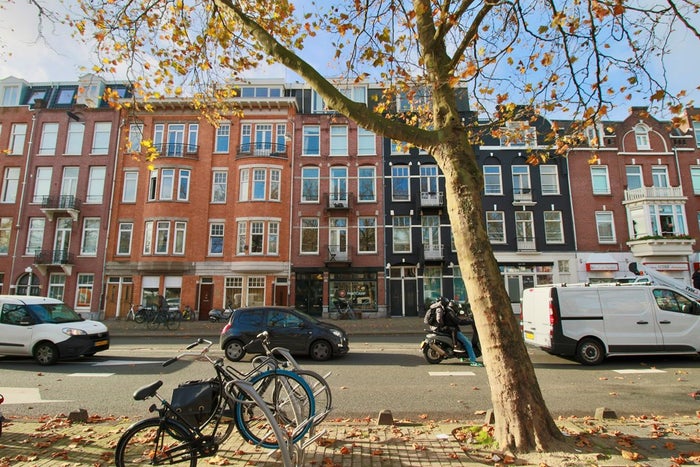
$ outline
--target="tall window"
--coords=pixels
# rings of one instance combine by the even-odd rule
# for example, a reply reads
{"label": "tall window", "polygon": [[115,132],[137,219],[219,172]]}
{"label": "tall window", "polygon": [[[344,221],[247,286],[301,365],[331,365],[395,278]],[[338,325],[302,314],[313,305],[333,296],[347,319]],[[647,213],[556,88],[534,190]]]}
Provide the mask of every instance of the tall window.
{"label": "tall window", "polygon": [[315,202],[319,202],[319,187],[320,171],[318,167],[303,167],[301,175],[301,182],[302,186],[301,201],[302,203]]}
{"label": "tall window", "polygon": [[250,249],[249,247],[250,254],[254,254],[258,255],[263,253],[264,235],[264,222],[260,221],[251,221],[250,224]]}
{"label": "tall window", "polygon": [[303,140],[302,155],[307,156],[320,156],[320,127],[317,125],[304,125],[303,130]]}
{"label": "tall window", "polygon": [[246,254],[248,245],[247,244],[247,221],[237,221],[237,254]]}
{"label": "tall window", "polygon": [[20,90],[20,85],[7,85],[2,87],[2,106],[16,106],[19,104]]}
{"label": "tall window", "polygon": [[24,150],[27,128],[27,124],[23,123],[17,123],[12,125],[11,130],[10,140],[9,147],[11,155],[22,155]]}
{"label": "tall window", "polygon": [[409,180],[409,167],[405,165],[394,165],[392,168],[392,201],[410,201]]}
{"label": "tall window", "polygon": [[331,206],[341,203],[343,205],[347,206],[348,199],[347,180],[348,174],[347,167],[336,166],[330,168],[330,178],[329,182],[330,192],[330,197],[329,201]]}
{"label": "tall window", "polygon": [[185,254],[186,235],[186,231],[187,223],[183,221],[179,221],[174,223],[174,235],[173,250],[173,254],[180,255]]}
{"label": "tall window", "polygon": [[212,196],[212,203],[226,203],[227,183],[227,175],[228,175],[226,171],[213,171]]}
{"label": "tall window", "polygon": [[651,149],[649,139],[649,127],[641,123],[636,125],[634,129],[637,150],[647,150]]}
{"label": "tall window", "polygon": [[44,123],[42,127],[41,141],[38,153],[40,155],[55,155],[58,131],[58,123]]}
{"label": "tall window", "polygon": [[608,175],[608,169],[607,165],[595,165],[590,167],[591,176],[592,182],[592,191],[594,195],[606,195],[610,194],[610,187]]}
{"label": "tall window", "polygon": [[270,172],[269,196],[269,200],[274,201],[280,201],[281,171],[276,169],[271,169]]}
{"label": "tall window", "polygon": [[252,124],[241,124],[241,142],[240,153],[251,153],[252,149],[251,143],[252,143]]}
{"label": "tall window", "polygon": [[440,220],[438,215],[427,215],[421,217],[421,226],[422,244],[424,251],[434,254],[441,252],[440,227]]}
{"label": "tall window", "polygon": [[625,167],[626,175],[627,189],[630,190],[638,189],[643,187],[643,181],[642,170],[641,166],[637,165],[628,165]]}
{"label": "tall window", "polygon": [[376,136],[373,132],[363,129],[365,128],[358,127],[357,131],[358,139],[358,156],[369,155],[376,155]]}
{"label": "tall window", "polygon": [[25,254],[30,255],[36,255],[42,248],[45,225],[45,217],[37,217],[29,219],[29,224]]}
{"label": "tall window", "polygon": [[185,124],[168,124],[167,145],[163,154],[171,157],[182,157],[184,153]]}
{"label": "tall window", "polygon": [[483,165],[484,189],[485,195],[503,195],[502,182],[501,171],[501,167],[497,165]]}
{"label": "tall window", "polygon": [[544,221],[545,239],[546,243],[564,243],[562,215],[561,211],[544,211]]}
{"label": "tall window", "polygon": [[516,211],[515,214],[516,232],[516,236],[519,248],[534,249],[534,243],[535,239],[534,232],[533,213],[530,211]]}
{"label": "tall window", "polygon": [[491,243],[506,243],[505,232],[505,216],[503,211],[486,211],[486,227],[488,238]]}
{"label": "tall window", "polygon": [[668,166],[652,166],[652,185],[655,187],[670,187],[668,172]]}
{"label": "tall window", "polygon": [[12,228],[12,217],[0,217],[0,255],[7,255],[9,252],[10,243]]}
{"label": "tall window", "polygon": [[209,255],[223,255],[224,237],[224,223],[210,223],[209,240]]}
{"label": "tall window", "polygon": [[195,123],[189,123],[188,126],[188,136],[186,152],[193,153],[197,152],[198,148],[198,142],[199,124]]}
{"label": "tall window", "polygon": [[63,301],[65,294],[65,287],[66,275],[62,273],[51,273],[49,277],[49,284],[48,297]]}
{"label": "tall window", "polygon": [[131,247],[133,231],[133,223],[128,222],[124,222],[119,224],[118,240],[117,249],[117,255],[130,255],[131,251]]}
{"label": "tall window", "polygon": [[127,151],[133,153],[141,153],[141,144],[143,140],[143,123],[132,123],[129,127],[129,131]]}
{"label": "tall window", "polygon": [[266,169],[253,169],[252,196],[252,200],[265,200],[266,176]]}
{"label": "tall window", "polygon": [[15,203],[19,185],[20,169],[19,167],[6,167],[4,171],[4,175],[2,189],[2,197],[0,202],[5,203]]}
{"label": "tall window", "polygon": [[693,193],[696,195],[700,194],[700,167],[691,167],[690,169],[691,179],[693,187]]}
{"label": "tall window", "polygon": [[540,165],[540,173],[541,191],[543,195],[556,195],[560,194],[558,174],[558,167],[555,165]]}
{"label": "tall window", "polygon": [[74,197],[77,192],[79,172],[79,168],[75,167],[65,166],[63,170],[63,175],[61,183],[61,191],[60,193],[62,197]]}
{"label": "tall window", "polygon": [[366,166],[358,168],[358,202],[372,202],[376,201],[376,184],[375,177],[376,171],[375,167]]}
{"label": "tall window", "polygon": [[512,165],[512,175],[513,191],[514,197],[518,197],[527,196],[531,194],[531,189],[529,171],[529,166],[517,165]]}
{"label": "tall window", "polygon": [[377,231],[376,218],[372,217],[358,217],[358,252],[363,253],[375,253],[377,250]]}
{"label": "tall window", "polygon": [[129,171],[124,173],[124,181],[122,197],[122,202],[127,203],[134,203],[136,200],[138,180],[138,171]]}
{"label": "tall window", "polygon": [[247,201],[249,198],[249,184],[250,170],[246,168],[240,169],[239,178],[239,201]]}
{"label": "tall window", "polygon": [[331,125],[330,130],[330,156],[348,156],[348,127],[345,125]]}
{"label": "tall window", "polygon": [[36,171],[34,195],[33,199],[33,203],[42,203],[45,197],[48,197],[50,193],[52,173],[52,167],[38,167]]}
{"label": "tall window", "polygon": [[267,250],[267,254],[272,255],[277,255],[279,252],[279,222],[269,222],[268,225]]}
{"label": "tall window", "polygon": [[144,225],[144,238],[143,251],[144,255],[148,255],[152,254],[153,249],[153,245],[152,240],[153,236],[154,222],[152,221],[146,221]]}
{"label": "tall window", "polygon": [[177,199],[180,201],[187,201],[189,197],[190,178],[191,170],[181,169],[178,175],[178,190]]}
{"label": "tall window", "polygon": [[431,194],[433,195],[438,193],[438,170],[437,166],[433,165],[420,165],[420,190],[421,194]]}
{"label": "tall window", "polygon": [[99,167],[95,166],[90,168],[87,194],[86,199],[86,203],[93,203],[97,204],[102,203],[105,183],[106,171],[106,167]]}
{"label": "tall window", "polygon": [[84,218],[83,225],[81,251],[81,255],[86,256],[97,256],[97,248],[99,239],[100,219],[98,218]]}
{"label": "tall window", "polygon": [[166,254],[168,253],[170,237],[170,222],[166,221],[158,221],[156,224],[156,243],[155,254]]}
{"label": "tall window", "polygon": [[172,200],[173,196],[173,192],[175,171],[174,169],[161,169],[160,189],[159,198],[161,200]]}
{"label": "tall window", "polygon": [[77,277],[77,285],[76,308],[90,308],[92,305],[92,296],[94,281],[94,274],[80,273]]}
{"label": "tall window", "polygon": [[693,121],[693,129],[695,137],[696,143],[696,147],[700,149],[700,121]]}
{"label": "tall window", "polygon": [[301,238],[300,253],[319,253],[319,218],[301,218]]}
{"label": "tall window", "polygon": [[392,237],[393,253],[406,253],[411,251],[411,221],[410,216],[394,216],[392,220]]}
{"label": "tall window", "polygon": [[69,155],[80,155],[82,152],[82,146],[83,142],[85,125],[81,122],[70,122],[68,126],[68,131],[67,135],[66,146],[64,154]]}
{"label": "tall window", "polygon": [[611,243],[616,243],[616,239],[613,218],[613,213],[610,211],[600,211],[595,213],[596,225],[598,238],[598,242],[602,244]]}
{"label": "tall window", "polygon": [[230,123],[221,123],[216,131],[216,135],[214,153],[229,153],[230,128]]}
{"label": "tall window", "polygon": [[423,282],[423,294],[426,305],[441,296],[442,296],[442,271],[440,267],[432,266],[424,267]]}
{"label": "tall window", "polygon": [[104,155],[108,154],[110,144],[111,122],[97,122],[94,127],[94,131],[91,154],[96,155]]}
{"label": "tall window", "polygon": [[276,124],[276,146],[277,146],[275,150],[277,153],[284,154],[286,151],[287,129],[286,124]]}
{"label": "tall window", "polygon": [[260,154],[265,155],[269,154],[272,148],[272,142],[273,132],[271,124],[255,124],[255,154]]}

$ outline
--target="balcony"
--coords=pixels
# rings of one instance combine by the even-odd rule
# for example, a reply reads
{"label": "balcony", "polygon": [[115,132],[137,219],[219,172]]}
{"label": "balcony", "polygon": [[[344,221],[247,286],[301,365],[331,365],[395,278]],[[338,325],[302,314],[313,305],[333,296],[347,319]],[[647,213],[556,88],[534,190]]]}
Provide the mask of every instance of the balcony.
{"label": "balcony", "polygon": [[433,244],[424,243],[422,253],[424,262],[437,261],[442,261],[444,257],[443,252],[443,245],[438,243],[431,243]]}
{"label": "balcony", "polygon": [[638,203],[648,201],[682,201],[687,199],[687,197],[683,195],[682,187],[643,187],[624,191],[624,199],[623,204]]}
{"label": "balcony", "polygon": [[328,245],[328,256],[325,264],[329,267],[338,266],[348,266],[351,261],[351,256],[349,246],[345,245]]}
{"label": "balcony", "polygon": [[439,207],[437,208],[444,206],[444,192],[420,192],[420,205],[422,208]]}
{"label": "balcony", "polygon": [[327,201],[326,210],[346,210],[350,209],[350,201],[352,197],[352,193],[344,192],[334,192],[330,193],[326,193],[325,197]]}
{"label": "balcony", "polygon": [[693,247],[696,242],[695,239],[684,236],[667,237],[653,236],[630,240],[626,243],[634,256],[638,258],[660,256],[683,256],[687,257],[693,253]]}
{"label": "balcony", "polygon": [[534,237],[518,237],[516,247],[517,247],[517,251],[522,252],[532,252],[536,251],[536,242]]}
{"label": "balcony", "polygon": [[198,146],[182,143],[161,143],[153,145],[161,157],[175,157],[191,159],[198,159]]}
{"label": "balcony", "polygon": [[258,142],[254,143],[240,144],[236,158],[257,157],[270,157],[287,159],[287,145],[268,142]]}
{"label": "balcony", "polygon": [[70,215],[73,221],[77,221],[79,217],[82,201],[73,195],[58,195],[43,197],[41,210],[51,222],[56,215],[65,214]]}
{"label": "balcony", "polygon": [[513,206],[531,206],[537,203],[533,201],[532,190],[529,188],[522,188],[518,189],[513,189]]}
{"label": "balcony", "polygon": [[59,266],[68,274],[70,274],[74,263],[74,255],[65,249],[61,249],[57,250],[42,250],[35,254],[34,265],[42,274],[45,274],[48,267],[51,266]]}

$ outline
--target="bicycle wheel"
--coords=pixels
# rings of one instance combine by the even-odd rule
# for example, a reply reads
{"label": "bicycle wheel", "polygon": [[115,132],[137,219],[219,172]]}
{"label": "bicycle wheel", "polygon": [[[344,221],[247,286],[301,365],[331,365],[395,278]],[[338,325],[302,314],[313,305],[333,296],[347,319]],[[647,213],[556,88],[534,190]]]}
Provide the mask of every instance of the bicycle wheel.
{"label": "bicycle wheel", "polygon": [[302,369],[294,370],[294,372],[303,377],[311,389],[314,399],[315,409],[315,413],[320,415],[314,422],[317,424],[323,421],[332,408],[332,396],[330,387],[325,378],[313,371]]}
{"label": "bicycle wheel", "polygon": [[155,315],[155,316],[148,320],[147,323],[147,329],[150,330],[155,330],[159,328],[162,320],[160,316],[159,315]]}
{"label": "bicycle wheel", "polygon": [[[304,378],[292,372],[284,370],[272,370],[255,375],[249,380],[264,401],[283,431],[290,433],[295,432],[292,442],[296,443],[308,432],[313,424],[307,422],[315,415],[315,403],[312,391]],[[242,437],[248,441],[268,449],[278,449],[279,441],[275,438],[274,433],[263,411],[246,394],[238,394],[235,406],[235,416],[236,426]]]}
{"label": "bicycle wheel", "polygon": [[183,462],[189,462],[190,467],[197,467],[197,454],[188,441],[191,440],[192,435],[181,425],[169,419],[151,418],[136,423],[126,430],[120,438],[115,450],[115,466],[120,467],[143,465],[166,465]]}
{"label": "bicycle wheel", "polygon": [[176,330],[180,328],[181,322],[181,316],[179,312],[173,313],[168,312],[168,315],[165,316],[165,325],[167,329],[172,330]]}

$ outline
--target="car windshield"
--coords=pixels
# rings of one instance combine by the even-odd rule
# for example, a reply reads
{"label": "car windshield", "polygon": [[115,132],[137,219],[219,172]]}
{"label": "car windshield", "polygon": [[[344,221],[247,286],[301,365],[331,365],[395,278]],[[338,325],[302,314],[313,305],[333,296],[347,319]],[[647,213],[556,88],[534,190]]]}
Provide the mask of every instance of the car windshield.
{"label": "car windshield", "polygon": [[62,304],[41,304],[27,305],[27,307],[38,322],[43,323],[63,323],[83,321],[82,317],[76,313],[73,309],[66,305],[61,303]]}
{"label": "car windshield", "polygon": [[312,322],[313,323],[320,323],[321,321],[317,319],[317,318],[306,313],[298,309],[295,309],[296,314],[297,313],[306,319]]}

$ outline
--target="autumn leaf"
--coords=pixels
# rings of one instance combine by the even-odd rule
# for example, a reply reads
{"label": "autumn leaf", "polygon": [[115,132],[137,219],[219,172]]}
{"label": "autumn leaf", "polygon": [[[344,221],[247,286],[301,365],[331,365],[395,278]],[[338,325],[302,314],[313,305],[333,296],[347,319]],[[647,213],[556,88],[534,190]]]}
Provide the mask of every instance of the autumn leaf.
{"label": "autumn leaf", "polygon": [[644,458],[645,457],[636,452],[629,451],[625,450],[621,450],[621,454],[624,459],[635,461],[639,460]]}

